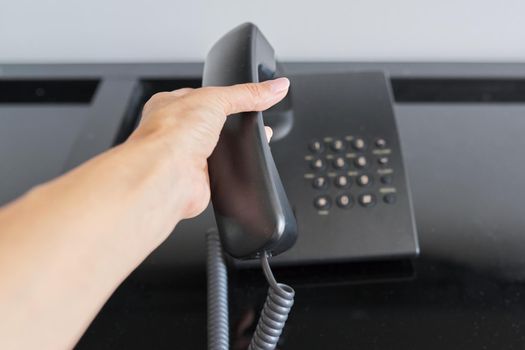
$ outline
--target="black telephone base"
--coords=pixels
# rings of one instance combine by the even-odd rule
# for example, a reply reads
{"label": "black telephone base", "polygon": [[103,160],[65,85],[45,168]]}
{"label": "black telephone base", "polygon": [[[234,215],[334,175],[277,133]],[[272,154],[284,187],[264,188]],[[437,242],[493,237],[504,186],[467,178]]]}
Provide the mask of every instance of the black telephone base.
{"label": "black telephone base", "polygon": [[298,240],[292,249],[272,260],[272,264],[311,264],[386,259],[402,259],[416,256],[419,250],[412,206],[392,103],[390,85],[382,72],[349,72],[337,74],[314,74],[290,76],[291,82],[290,92],[294,118],[293,125],[284,136],[270,144],[275,162],[297,219],[298,227]]}

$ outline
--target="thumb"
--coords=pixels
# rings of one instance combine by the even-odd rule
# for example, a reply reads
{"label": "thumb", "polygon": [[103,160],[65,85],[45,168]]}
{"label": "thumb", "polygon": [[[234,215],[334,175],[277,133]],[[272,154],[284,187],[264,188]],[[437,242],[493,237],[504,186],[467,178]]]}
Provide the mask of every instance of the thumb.
{"label": "thumb", "polygon": [[254,111],[261,111],[269,108],[283,99],[287,94],[290,83],[287,78],[280,78],[259,83],[252,83],[240,84],[223,87],[211,87],[198,90],[199,97],[211,102],[219,108],[224,115],[237,114],[235,113]]}

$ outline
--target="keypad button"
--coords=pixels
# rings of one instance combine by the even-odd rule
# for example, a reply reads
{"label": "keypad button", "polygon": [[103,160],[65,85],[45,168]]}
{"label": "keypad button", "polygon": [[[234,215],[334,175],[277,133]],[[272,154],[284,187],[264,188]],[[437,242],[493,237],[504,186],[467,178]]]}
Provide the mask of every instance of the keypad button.
{"label": "keypad button", "polygon": [[360,205],[364,207],[370,207],[376,204],[376,199],[374,195],[369,193],[364,193],[366,194],[361,194],[358,199]]}
{"label": "keypad button", "polygon": [[347,193],[339,195],[336,199],[336,202],[339,208],[350,208],[354,203],[353,197],[349,194],[345,194]]}
{"label": "keypad button", "polygon": [[334,168],[337,169],[341,169],[346,168],[347,164],[347,163],[344,157],[336,157],[333,161],[332,163]]}
{"label": "keypad button", "polygon": [[395,203],[397,199],[396,194],[392,193],[390,193],[383,196],[383,201],[388,204],[393,204]]}
{"label": "keypad button", "polygon": [[344,150],[345,149],[345,145],[344,141],[339,139],[335,139],[331,144],[331,149],[336,152],[340,152]]}
{"label": "keypad button", "polygon": [[355,150],[360,151],[361,151],[365,150],[367,145],[366,144],[365,140],[362,138],[355,138],[352,142],[352,146]]}
{"label": "keypad button", "polygon": [[381,183],[388,185],[392,183],[393,182],[393,178],[392,175],[382,175],[380,179]]}
{"label": "keypad button", "polygon": [[326,189],[328,186],[328,181],[326,177],[322,176],[319,176],[315,178],[314,179],[312,182],[312,186],[317,189]]}
{"label": "keypad button", "polygon": [[317,159],[312,160],[310,164],[311,168],[315,170],[320,170],[324,169],[326,165],[325,164],[324,160],[319,158],[315,158]]}
{"label": "keypad button", "polygon": [[325,195],[321,195],[321,196],[316,197],[314,201],[314,205],[317,209],[322,210],[329,209],[331,205],[331,198]]}
{"label": "keypad button", "polygon": [[314,140],[310,142],[308,147],[310,150],[311,151],[315,153],[319,153],[323,152],[324,148],[324,146],[322,142],[318,140]]}
{"label": "keypad button", "polygon": [[350,186],[351,184],[351,179],[348,177],[344,175],[340,175],[336,177],[334,181],[335,185],[340,188],[346,188]]}
{"label": "keypad button", "polygon": [[354,161],[355,166],[358,168],[365,168],[368,164],[368,162],[365,156],[358,156]]}
{"label": "keypad button", "polygon": [[373,179],[370,175],[364,174],[361,175],[357,177],[356,181],[360,186],[365,187],[371,185],[373,181]]}
{"label": "keypad button", "polygon": [[378,164],[384,166],[388,164],[389,162],[389,158],[387,157],[379,157],[377,160]]}
{"label": "keypad button", "polygon": [[387,143],[385,139],[381,138],[380,138],[375,141],[375,146],[378,148],[385,148],[387,145]]}

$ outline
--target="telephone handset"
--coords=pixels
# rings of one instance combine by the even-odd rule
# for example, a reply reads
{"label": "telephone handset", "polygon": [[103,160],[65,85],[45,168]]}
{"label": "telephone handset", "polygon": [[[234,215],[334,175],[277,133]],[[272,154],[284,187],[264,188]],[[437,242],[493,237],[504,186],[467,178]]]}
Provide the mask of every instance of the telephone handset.
{"label": "telephone handset", "polygon": [[[243,259],[256,257],[265,252],[276,255],[290,248],[296,240],[297,230],[295,219],[266,140],[261,112],[249,112],[229,117],[221,133],[217,146],[208,161],[212,201],[223,247],[231,256]],[[274,50],[256,26],[250,23],[239,26],[222,37],[211,49],[206,59],[203,76],[203,86],[223,86],[242,83],[257,82],[272,77],[276,69]]]}
{"label": "telephone handset", "polygon": [[[294,289],[276,281],[269,267],[268,258],[287,250],[295,243],[297,235],[297,225],[267,142],[261,112],[248,112],[228,118],[221,132],[218,143],[208,161],[211,195],[220,238],[213,232],[207,233],[208,319],[208,347],[212,350],[229,348],[229,335],[227,273],[222,250],[239,259],[260,258],[264,274],[270,286],[267,298],[249,348],[251,350],[275,349],[276,345],[294,301]],[[203,76],[203,86],[222,86],[243,83],[258,82],[275,74],[276,64],[273,49],[255,25],[247,23],[235,28],[220,39],[211,49],[206,59]]]}

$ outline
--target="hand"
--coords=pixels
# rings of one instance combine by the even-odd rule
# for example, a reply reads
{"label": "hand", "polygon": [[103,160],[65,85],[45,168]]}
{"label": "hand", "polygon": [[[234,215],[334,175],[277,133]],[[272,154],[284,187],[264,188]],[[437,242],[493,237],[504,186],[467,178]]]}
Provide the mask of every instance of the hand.
{"label": "hand", "polygon": [[282,79],[255,84],[180,90],[157,94],[146,104],[140,125],[126,142],[92,159],[54,180],[39,186],[20,198],[0,209],[0,289],[0,348],[55,349],[72,348],[103,304],[123,279],[151,253],[167,237],[179,220],[197,215],[208,205],[210,194],[207,167],[207,160],[217,143],[221,129],[228,115],[246,111],[259,111],[271,107],[286,95],[289,84],[288,79]]}
{"label": "hand", "polygon": [[[140,125],[130,138],[129,142],[146,139],[160,141],[170,148],[173,155],[174,167],[179,177],[183,180],[180,186],[182,192],[170,194],[183,202],[182,218],[191,218],[202,212],[209,203],[210,195],[207,161],[217,143],[221,129],[228,115],[248,111],[263,111],[281,100],[288,93],[289,81],[285,78],[282,78],[257,84],[244,84],[227,87],[209,87],[197,89],[186,88],[168,92],[156,93],[145,105]],[[272,133],[271,129],[266,127],[268,140]]]}

